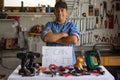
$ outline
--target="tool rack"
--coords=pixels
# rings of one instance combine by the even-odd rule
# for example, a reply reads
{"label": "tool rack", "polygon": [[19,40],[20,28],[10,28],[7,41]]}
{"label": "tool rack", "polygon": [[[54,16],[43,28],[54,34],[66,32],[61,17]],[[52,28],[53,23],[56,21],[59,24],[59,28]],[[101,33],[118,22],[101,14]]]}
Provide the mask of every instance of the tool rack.
{"label": "tool rack", "polygon": [[[81,36],[79,42],[76,46],[92,46],[97,43],[105,43],[117,45],[118,35],[119,30],[120,32],[119,23],[120,25],[119,20],[120,15],[119,17],[118,15],[120,10],[119,11],[119,7],[118,10],[113,9],[113,5],[112,7],[113,3],[115,6],[120,3],[120,1],[115,1],[117,0],[112,1],[104,0],[79,0],[71,1],[71,2],[67,0],[65,0],[68,5],[69,14],[68,16],[68,20],[71,21],[75,22],[78,26],[81,33]],[[112,13],[114,10],[113,19],[117,20],[113,23],[115,21],[113,20],[112,20],[113,22],[111,23],[109,23],[109,21],[111,17],[108,17],[109,13],[108,12],[110,9]],[[71,7],[72,5],[72,9]],[[116,16],[117,14],[117,18]],[[111,24],[113,25],[110,25]]]}

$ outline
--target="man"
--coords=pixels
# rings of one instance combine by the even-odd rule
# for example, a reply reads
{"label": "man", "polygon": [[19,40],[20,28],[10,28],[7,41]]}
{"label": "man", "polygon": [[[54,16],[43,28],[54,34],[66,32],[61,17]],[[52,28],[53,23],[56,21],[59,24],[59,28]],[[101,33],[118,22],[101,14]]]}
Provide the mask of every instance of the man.
{"label": "man", "polygon": [[79,30],[76,24],[72,22],[68,22],[66,19],[68,12],[67,8],[67,4],[65,2],[59,1],[57,3],[56,1],[54,13],[56,17],[56,21],[50,22],[48,22],[42,32],[42,37],[43,41],[45,41],[47,46],[72,46],[73,56],[73,66],[76,62],[76,59],[74,51],[74,47],[77,42],[78,42],[80,34]]}

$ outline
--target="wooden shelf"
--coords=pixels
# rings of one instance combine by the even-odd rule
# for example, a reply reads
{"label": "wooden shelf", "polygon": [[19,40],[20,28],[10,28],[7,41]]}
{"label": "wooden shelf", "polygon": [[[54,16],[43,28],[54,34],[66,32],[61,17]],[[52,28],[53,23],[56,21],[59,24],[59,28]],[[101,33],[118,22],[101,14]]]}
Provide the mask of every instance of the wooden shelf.
{"label": "wooden shelf", "polygon": [[29,33],[29,36],[40,36],[42,34],[40,33]]}
{"label": "wooden shelf", "polygon": [[14,21],[16,19],[0,19],[0,21]]}
{"label": "wooden shelf", "polygon": [[51,12],[52,13],[48,13],[36,12],[5,12],[9,15],[13,15],[24,16],[28,16],[35,15],[33,16],[38,15],[44,15],[53,16],[55,15]]}
{"label": "wooden shelf", "polygon": [[101,61],[102,59],[102,65],[107,66],[120,66],[120,56],[102,56]]}

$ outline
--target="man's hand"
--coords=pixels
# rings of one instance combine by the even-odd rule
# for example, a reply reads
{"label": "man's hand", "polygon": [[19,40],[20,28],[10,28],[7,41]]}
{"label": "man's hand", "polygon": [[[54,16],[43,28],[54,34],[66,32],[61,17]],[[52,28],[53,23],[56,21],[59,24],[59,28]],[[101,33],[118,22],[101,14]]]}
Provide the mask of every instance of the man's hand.
{"label": "man's hand", "polygon": [[51,32],[53,33],[51,29],[48,29],[47,31],[48,33]]}
{"label": "man's hand", "polygon": [[55,42],[60,39],[68,37],[69,35],[66,33],[65,32],[55,33],[50,29],[49,30],[48,28],[47,33],[44,38],[43,40],[46,42]]}
{"label": "man's hand", "polygon": [[63,33],[62,31],[63,38],[70,36],[66,33],[64,31]]}
{"label": "man's hand", "polygon": [[77,36],[73,35],[69,35],[69,36],[62,38],[56,41],[56,43],[65,44],[77,44],[78,40]]}
{"label": "man's hand", "polygon": [[[60,33],[64,36],[62,37],[68,37],[69,35],[67,33],[63,32]],[[48,29],[47,32],[49,33],[53,33],[51,29]]]}

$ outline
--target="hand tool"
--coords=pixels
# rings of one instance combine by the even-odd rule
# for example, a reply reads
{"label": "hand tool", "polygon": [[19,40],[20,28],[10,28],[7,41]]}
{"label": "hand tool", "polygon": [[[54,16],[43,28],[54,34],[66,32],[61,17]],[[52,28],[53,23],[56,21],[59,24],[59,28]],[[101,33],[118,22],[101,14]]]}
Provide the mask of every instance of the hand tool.
{"label": "hand tool", "polygon": [[85,31],[84,30],[84,18],[81,18],[81,32]]}
{"label": "hand tool", "polygon": [[85,35],[85,43],[87,46],[88,42],[88,32],[86,32]]}
{"label": "hand tool", "polygon": [[86,16],[84,19],[84,31],[86,31]]}
{"label": "hand tool", "polygon": [[116,11],[120,11],[120,3],[118,2],[116,2]]}
{"label": "hand tool", "polygon": [[91,30],[91,18],[89,18],[89,30]]}
{"label": "hand tool", "polygon": [[87,30],[86,29],[85,17],[84,19],[83,17],[83,31]]}
{"label": "hand tool", "polygon": [[93,32],[90,32],[90,44],[94,43],[93,42]]}
{"label": "hand tool", "polygon": [[106,20],[108,19],[104,20],[104,24],[105,28],[108,28],[108,20]]}
{"label": "hand tool", "polygon": [[118,29],[120,29],[120,25],[119,22],[118,17],[119,16],[115,15],[115,18],[114,25],[117,21]]}
{"label": "hand tool", "polygon": [[80,20],[80,29],[81,33],[82,31],[83,23],[82,25],[83,21],[82,23],[82,17]]}
{"label": "hand tool", "polygon": [[114,4],[112,4],[111,11],[110,13],[114,15]]}
{"label": "hand tool", "polygon": [[100,27],[101,27],[105,26],[103,24],[103,17],[104,16],[100,15],[100,19],[101,23],[100,21]]}
{"label": "hand tool", "polygon": [[85,17],[86,17],[86,13],[82,13],[82,16]]}
{"label": "hand tool", "polygon": [[101,42],[106,42],[106,38],[103,36],[101,40]]}
{"label": "hand tool", "polygon": [[88,31],[88,18],[86,18],[86,31]]}
{"label": "hand tool", "polygon": [[89,6],[89,10],[88,13],[89,11],[89,16],[93,16],[93,5],[89,5],[88,8]]}
{"label": "hand tool", "polygon": [[96,21],[95,28],[98,29],[99,27],[99,23],[98,25],[99,21],[98,16],[96,16]]}
{"label": "hand tool", "polygon": [[[104,13],[107,14],[107,2],[105,1],[103,1],[103,16],[104,18]],[[106,16],[106,15],[105,14],[105,16]]]}
{"label": "hand tool", "polygon": [[99,16],[99,8],[95,8],[95,16]]}
{"label": "hand tool", "polygon": [[112,12],[109,11],[108,16],[108,28],[110,29],[114,29],[114,15],[110,13]]}
{"label": "hand tool", "polygon": [[109,29],[113,29],[114,27],[114,4],[112,4],[111,11],[108,11],[107,15],[108,19],[108,27]]}
{"label": "hand tool", "polygon": [[93,30],[93,18],[90,18],[90,26],[89,30]]}
{"label": "hand tool", "polygon": [[85,33],[83,33],[83,45],[85,45]]}
{"label": "hand tool", "polygon": [[88,18],[88,23],[89,25],[87,26],[89,31],[90,29],[90,22],[90,18]]}
{"label": "hand tool", "polygon": [[88,32],[88,44],[90,44],[90,32]]}
{"label": "hand tool", "polygon": [[89,0],[89,4],[91,4],[91,0]]}
{"label": "hand tool", "polygon": [[101,23],[100,21],[100,27],[104,27],[103,22],[103,15],[102,11],[103,13],[102,7],[103,9],[103,3],[100,3],[100,19]]}
{"label": "hand tool", "polygon": [[102,14],[103,10],[102,12],[103,3],[100,3],[100,15],[104,15]]}
{"label": "hand tool", "polygon": [[92,18],[92,30],[94,30],[94,20],[93,22],[94,18]]}
{"label": "hand tool", "polygon": [[80,44],[82,47],[83,43],[83,35],[81,34]]}

